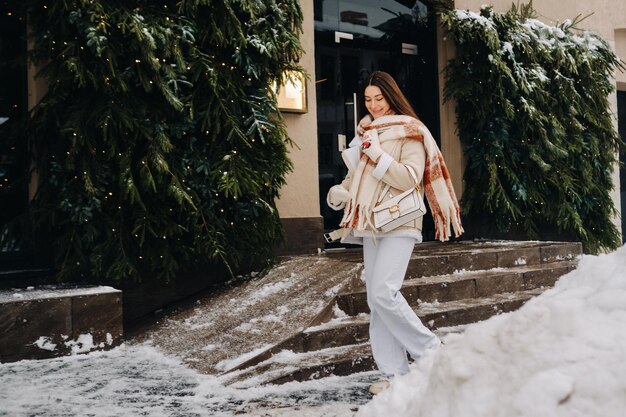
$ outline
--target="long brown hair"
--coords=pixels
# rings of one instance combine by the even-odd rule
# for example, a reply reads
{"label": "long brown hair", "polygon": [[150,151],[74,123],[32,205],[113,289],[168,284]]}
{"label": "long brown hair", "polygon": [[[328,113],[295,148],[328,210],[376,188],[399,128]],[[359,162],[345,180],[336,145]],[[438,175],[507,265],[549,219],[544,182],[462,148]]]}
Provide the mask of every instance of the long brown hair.
{"label": "long brown hair", "polygon": [[[373,71],[367,78],[363,86],[363,97],[365,90],[369,85],[379,87],[385,99],[389,104],[391,109],[398,115],[407,115],[419,119],[412,107],[392,76],[385,72],[381,71]],[[363,102],[363,107],[365,110],[363,114],[369,114]]]}

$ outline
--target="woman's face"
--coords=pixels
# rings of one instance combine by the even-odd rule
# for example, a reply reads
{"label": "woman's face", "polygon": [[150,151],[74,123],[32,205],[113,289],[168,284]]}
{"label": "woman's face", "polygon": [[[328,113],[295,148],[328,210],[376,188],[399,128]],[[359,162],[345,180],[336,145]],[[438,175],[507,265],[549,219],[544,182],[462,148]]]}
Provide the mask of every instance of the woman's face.
{"label": "woman's face", "polygon": [[381,89],[377,86],[371,85],[366,87],[364,94],[365,104],[368,111],[372,116],[373,118],[377,118],[386,114],[391,110],[389,104],[383,95]]}

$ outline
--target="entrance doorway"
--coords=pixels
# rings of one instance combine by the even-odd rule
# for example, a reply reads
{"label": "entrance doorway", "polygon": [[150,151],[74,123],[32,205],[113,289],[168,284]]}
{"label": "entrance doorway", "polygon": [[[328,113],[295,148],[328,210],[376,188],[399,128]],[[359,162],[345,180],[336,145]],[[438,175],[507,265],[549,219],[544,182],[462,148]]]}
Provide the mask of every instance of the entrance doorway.
{"label": "entrance doorway", "polygon": [[[361,96],[364,81],[371,72],[378,70],[386,71],[394,77],[420,118],[428,127],[439,143],[439,104],[435,17],[430,4],[422,1],[408,0],[366,0],[359,2],[339,0],[314,0],[316,83],[318,131],[320,210],[324,219],[325,232],[338,228],[342,213],[329,208],[326,203],[326,196],[330,187],[341,182],[347,172],[340,153],[354,137],[356,125],[365,112]],[[423,235],[425,241],[434,239],[434,229],[430,216],[425,216]]]}

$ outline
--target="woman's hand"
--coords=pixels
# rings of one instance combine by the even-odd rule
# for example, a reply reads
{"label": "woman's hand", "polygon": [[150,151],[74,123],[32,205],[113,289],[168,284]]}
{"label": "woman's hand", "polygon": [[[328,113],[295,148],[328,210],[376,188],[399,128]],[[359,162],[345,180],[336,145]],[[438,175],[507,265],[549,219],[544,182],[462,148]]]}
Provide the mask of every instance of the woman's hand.
{"label": "woman's hand", "polygon": [[361,146],[362,152],[366,154],[373,162],[377,162],[380,157],[384,152],[381,147],[380,144],[377,131],[376,129],[371,129],[364,133],[363,137],[364,141]]}
{"label": "woman's hand", "polygon": [[350,199],[350,195],[348,191],[340,183],[331,187],[327,195],[327,202],[328,206],[335,210],[339,210],[344,208],[346,204]]}
{"label": "woman's hand", "polygon": [[366,131],[366,127],[370,125],[372,121],[362,120],[360,124],[358,125],[357,130],[357,135],[362,138]]}

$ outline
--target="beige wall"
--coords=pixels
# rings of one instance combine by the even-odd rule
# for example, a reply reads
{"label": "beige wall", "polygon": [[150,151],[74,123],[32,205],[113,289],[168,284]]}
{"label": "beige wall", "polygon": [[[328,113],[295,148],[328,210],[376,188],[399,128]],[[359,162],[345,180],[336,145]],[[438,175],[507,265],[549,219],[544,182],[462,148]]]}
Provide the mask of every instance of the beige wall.
{"label": "beige wall", "polygon": [[449,60],[455,57],[456,52],[454,43],[451,37],[447,36],[446,30],[442,25],[438,25],[437,32],[437,42],[439,77],[440,126],[441,138],[441,151],[449,171],[453,186],[458,199],[461,198],[464,187],[463,177],[466,158],[464,157],[462,148],[459,137],[456,130],[456,119],[455,104],[454,100],[449,100],[444,104],[445,73],[444,70]]}
{"label": "beige wall", "polygon": [[307,82],[307,104],[308,112],[303,114],[289,113],[283,113],[287,126],[289,137],[298,145],[291,148],[289,155],[294,165],[294,169],[287,177],[287,183],[282,189],[277,205],[281,218],[306,217],[320,217],[319,194],[317,136],[317,124],[315,87],[314,34],[313,0],[302,0],[301,5],[303,10],[304,20],[301,41],[305,54],[299,63],[307,70],[310,78]]}

